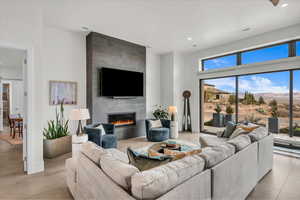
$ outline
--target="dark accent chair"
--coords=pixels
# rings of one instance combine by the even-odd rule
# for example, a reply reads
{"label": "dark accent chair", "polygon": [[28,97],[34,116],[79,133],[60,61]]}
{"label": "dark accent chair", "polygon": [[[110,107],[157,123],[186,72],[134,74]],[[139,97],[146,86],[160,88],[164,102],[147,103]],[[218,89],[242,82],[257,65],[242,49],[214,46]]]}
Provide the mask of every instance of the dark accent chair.
{"label": "dark accent chair", "polygon": [[[91,124],[84,127],[84,130],[87,135],[88,133],[88,140],[91,141],[104,148],[116,148],[117,146],[117,138],[115,135],[115,125],[111,124],[100,123],[94,123],[96,124]],[[103,135],[101,134],[101,130],[96,128],[98,125],[102,124],[103,127],[106,133],[107,134]]]}
{"label": "dark accent chair", "polygon": [[150,120],[157,120],[155,119],[147,119],[146,121],[145,119],[146,127],[146,135],[148,140],[154,142],[160,142],[169,139],[170,133],[170,120],[164,119],[159,120],[161,121],[163,127],[159,128],[150,128]]}

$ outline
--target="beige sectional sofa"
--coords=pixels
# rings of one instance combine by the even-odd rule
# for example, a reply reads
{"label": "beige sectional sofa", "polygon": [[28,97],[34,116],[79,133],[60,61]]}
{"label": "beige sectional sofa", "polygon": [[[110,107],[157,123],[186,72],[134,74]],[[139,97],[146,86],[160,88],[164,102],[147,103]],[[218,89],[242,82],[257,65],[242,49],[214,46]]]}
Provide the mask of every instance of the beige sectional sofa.
{"label": "beige sectional sofa", "polygon": [[254,136],[261,135],[256,138],[252,136],[239,136],[229,141],[213,136],[202,135],[200,140],[202,144],[206,141],[205,145],[201,154],[186,157],[152,169],[141,172],[134,166],[130,165],[126,154],[116,149],[103,149],[90,142],[84,144],[78,159],[71,158],[66,161],[67,179],[67,183],[71,193],[75,199],[97,199],[101,200],[118,199],[147,199],[172,200],[177,199],[196,200],[222,199],[227,200],[240,200],[245,199],[254,188],[257,183],[266,173],[272,169],[273,151],[273,140],[272,135],[262,134],[258,131]]}

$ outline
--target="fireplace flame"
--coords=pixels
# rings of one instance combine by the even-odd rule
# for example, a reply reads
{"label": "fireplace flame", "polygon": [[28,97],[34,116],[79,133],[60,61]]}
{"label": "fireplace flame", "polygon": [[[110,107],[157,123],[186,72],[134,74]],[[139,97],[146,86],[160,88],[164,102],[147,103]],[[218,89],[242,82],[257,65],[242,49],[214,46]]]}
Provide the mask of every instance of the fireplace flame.
{"label": "fireplace flame", "polygon": [[110,122],[113,124],[117,126],[124,125],[130,125],[134,124],[134,121],[132,120],[117,120],[119,121]]}

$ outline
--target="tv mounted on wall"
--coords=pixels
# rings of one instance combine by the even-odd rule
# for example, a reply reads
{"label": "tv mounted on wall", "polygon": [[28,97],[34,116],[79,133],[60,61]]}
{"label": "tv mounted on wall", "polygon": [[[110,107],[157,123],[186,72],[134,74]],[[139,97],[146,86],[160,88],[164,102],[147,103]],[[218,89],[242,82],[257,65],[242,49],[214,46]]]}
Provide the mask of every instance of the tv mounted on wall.
{"label": "tv mounted on wall", "polygon": [[144,94],[144,74],[140,72],[136,72],[116,69],[106,68],[100,68],[99,71],[100,94],[100,96],[113,97],[136,97],[143,96]]}

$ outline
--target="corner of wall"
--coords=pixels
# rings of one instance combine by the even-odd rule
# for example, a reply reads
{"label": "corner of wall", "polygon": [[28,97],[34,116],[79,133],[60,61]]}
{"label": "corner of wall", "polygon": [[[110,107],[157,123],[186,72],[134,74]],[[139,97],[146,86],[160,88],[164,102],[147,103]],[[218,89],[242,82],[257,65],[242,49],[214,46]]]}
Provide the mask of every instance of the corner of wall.
{"label": "corner of wall", "polygon": [[28,165],[27,174],[32,174],[44,171],[44,160],[39,160],[41,161],[34,161],[28,162]]}

